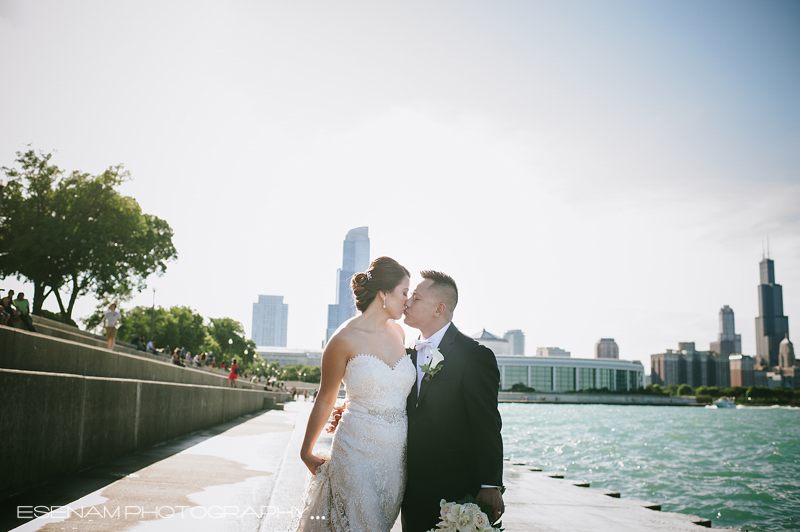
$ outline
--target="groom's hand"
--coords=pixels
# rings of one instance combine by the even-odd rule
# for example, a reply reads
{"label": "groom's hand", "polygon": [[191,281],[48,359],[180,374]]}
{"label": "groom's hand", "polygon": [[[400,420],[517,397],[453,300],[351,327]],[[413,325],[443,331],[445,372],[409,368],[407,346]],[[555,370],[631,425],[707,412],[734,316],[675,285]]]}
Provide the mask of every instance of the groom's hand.
{"label": "groom's hand", "polygon": [[496,523],[502,516],[505,508],[503,499],[499,488],[481,488],[476,497],[476,502],[481,505],[492,505],[492,512],[489,517],[492,524]]}

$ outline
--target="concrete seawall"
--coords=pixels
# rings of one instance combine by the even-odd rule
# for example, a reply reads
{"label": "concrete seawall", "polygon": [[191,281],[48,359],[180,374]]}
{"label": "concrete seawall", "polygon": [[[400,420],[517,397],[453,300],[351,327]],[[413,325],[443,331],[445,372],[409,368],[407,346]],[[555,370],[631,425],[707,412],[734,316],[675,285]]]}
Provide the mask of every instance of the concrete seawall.
{"label": "concrete seawall", "polygon": [[219,424],[245,414],[276,407],[276,402],[289,398],[261,391],[173,383],[0,369],[0,431],[3,435],[4,451],[0,460],[0,495],[7,495],[48,478],[77,471],[192,432]]}
{"label": "concrete seawall", "polygon": [[691,396],[680,397],[638,394],[599,394],[577,393],[541,393],[537,392],[528,393],[499,392],[499,403],[537,403],[570,404],[594,404],[627,405],[688,406],[705,406],[695,402],[695,397]]}

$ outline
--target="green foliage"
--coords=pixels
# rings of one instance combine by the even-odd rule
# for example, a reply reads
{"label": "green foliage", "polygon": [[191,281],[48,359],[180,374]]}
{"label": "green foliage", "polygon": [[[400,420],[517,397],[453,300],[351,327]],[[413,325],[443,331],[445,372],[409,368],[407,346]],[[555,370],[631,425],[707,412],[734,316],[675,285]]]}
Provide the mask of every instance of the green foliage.
{"label": "green foliage", "polygon": [[319,383],[321,379],[321,367],[317,366],[309,367],[311,366],[306,366],[307,370],[306,371],[306,375],[305,380],[308,382]]}
{"label": "green foliage", "polygon": [[668,393],[658,384],[648,384],[645,388],[645,392],[649,394],[656,395],[664,395]]}
{"label": "green foliage", "polygon": [[527,386],[523,383],[517,383],[513,384],[510,390],[511,392],[522,393],[531,393],[535,392],[535,389]]}
{"label": "green foliage", "polygon": [[[177,254],[172,242],[172,230],[165,220],[143,213],[134,198],[121,196],[116,189],[130,177],[121,165],[110,167],[100,175],[94,176],[76,171],[66,174],[50,162],[52,155],[30,150],[17,153],[18,168],[2,168],[9,180],[4,193],[3,206],[4,218],[0,225],[0,276],[25,277],[34,284],[33,313],[38,313],[49,294],[55,295],[62,315],[70,320],[77,297],[92,293],[101,299],[109,294],[129,295],[134,288],[142,289],[147,276],[153,273],[160,274],[166,270],[166,262],[175,258]],[[60,297],[63,290],[70,296],[66,302]]]}
{"label": "green foliage", "polygon": [[687,384],[682,384],[678,387],[677,391],[677,395],[682,396],[690,396],[695,394],[695,393],[692,387]]}
{"label": "green foliage", "polygon": [[[172,349],[177,348],[184,348],[193,354],[204,352],[214,352],[217,364],[224,362],[229,366],[231,358],[237,358],[241,367],[255,371],[258,359],[254,342],[244,339],[244,330],[242,324],[229,318],[212,319],[210,325],[206,325],[204,318],[189,307],[181,306],[174,306],[168,309],[161,307],[155,307],[153,338],[157,349],[162,350],[168,346]],[[150,340],[151,322],[153,318],[153,307],[137,306],[130,310],[118,309],[122,316],[122,320],[118,335],[121,340],[127,341],[140,335],[145,337],[145,343]],[[94,314],[85,320],[88,329],[100,327],[107,308],[98,308]],[[221,346],[218,337],[225,337],[224,349]],[[227,342],[228,337],[234,340],[231,347]],[[248,353],[245,361],[245,348]]]}
{"label": "green foliage", "polygon": [[214,351],[218,361],[225,361],[228,365],[235,357],[243,368],[252,365],[257,356],[256,347],[255,343],[251,340],[245,339],[244,327],[241,323],[230,318],[211,318],[208,330],[209,335],[214,342],[219,346],[219,352]]}
{"label": "green foliage", "polygon": [[731,397],[737,397],[737,398],[745,396],[746,390],[744,387],[729,387],[727,388],[720,389],[720,396]]}
{"label": "green foliage", "polygon": [[315,365],[315,367],[297,364],[298,365],[288,365],[283,368],[280,379],[286,381],[300,381],[314,383],[319,383],[321,375],[321,368]]}
{"label": "green foliage", "polygon": [[709,395],[702,394],[698,394],[694,397],[696,397],[696,402],[699,403],[711,404],[713,402],[714,398],[713,398]]}
{"label": "green foliage", "polygon": [[264,360],[259,357],[257,357],[249,367],[248,365],[248,370],[259,376],[264,376],[268,378],[274,377],[280,381],[282,378],[282,372],[279,362],[274,362],[267,364]]}
{"label": "green foliage", "polygon": [[207,352],[212,352],[219,355],[222,351],[221,347],[218,343],[210,333],[206,326],[203,350]]}
{"label": "green foliage", "polygon": [[743,403],[750,405],[775,405],[800,406],[800,391],[796,391],[788,388],[777,388],[759,387],[751,386],[745,391]]}
{"label": "green foliage", "polygon": [[300,381],[299,373],[299,369],[302,365],[289,365],[283,368],[281,380],[288,381]]}
{"label": "green foliage", "polygon": [[574,392],[567,392],[567,393],[590,394],[601,394],[624,395],[650,395],[662,393],[660,387],[656,388],[659,392],[654,391],[650,384],[646,387],[642,388],[636,388],[629,390],[611,390],[607,387],[599,388],[590,388],[581,390]]}

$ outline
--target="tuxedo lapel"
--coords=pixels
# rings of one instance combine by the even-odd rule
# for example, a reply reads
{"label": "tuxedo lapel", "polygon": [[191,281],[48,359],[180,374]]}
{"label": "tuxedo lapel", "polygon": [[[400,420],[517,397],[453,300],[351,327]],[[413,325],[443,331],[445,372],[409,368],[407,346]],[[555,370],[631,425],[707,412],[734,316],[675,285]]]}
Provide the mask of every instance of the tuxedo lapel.
{"label": "tuxedo lapel", "polygon": [[[455,342],[458,332],[457,328],[451,323],[440,343],[438,349],[444,358],[444,361],[440,364],[446,364],[448,354],[449,354]],[[426,374],[422,380],[418,399],[416,402],[418,406],[421,403],[426,392],[435,376],[430,378]]]}
{"label": "tuxedo lapel", "polygon": [[459,331],[452,322],[439,345],[439,350],[445,359],[448,355],[454,344],[456,339]]}
{"label": "tuxedo lapel", "polygon": [[417,366],[417,353],[416,349],[412,348],[407,348],[407,352],[411,357],[412,362],[415,370],[415,378],[414,383],[409,395],[409,399],[410,399],[408,407],[409,409],[412,407],[416,407],[418,394],[417,393],[417,378],[416,374]]}

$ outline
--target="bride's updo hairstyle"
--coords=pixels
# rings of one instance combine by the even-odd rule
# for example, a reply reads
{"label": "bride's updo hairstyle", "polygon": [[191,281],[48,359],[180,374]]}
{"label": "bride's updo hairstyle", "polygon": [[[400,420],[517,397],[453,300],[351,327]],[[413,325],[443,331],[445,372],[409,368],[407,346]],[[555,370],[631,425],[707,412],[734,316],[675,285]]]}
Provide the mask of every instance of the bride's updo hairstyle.
{"label": "bride's updo hairstyle", "polygon": [[409,271],[393,259],[385,256],[374,259],[366,272],[356,273],[351,280],[351,288],[355,297],[357,309],[362,312],[366,310],[380,291],[391,292],[400,284],[405,277],[410,277]]}

